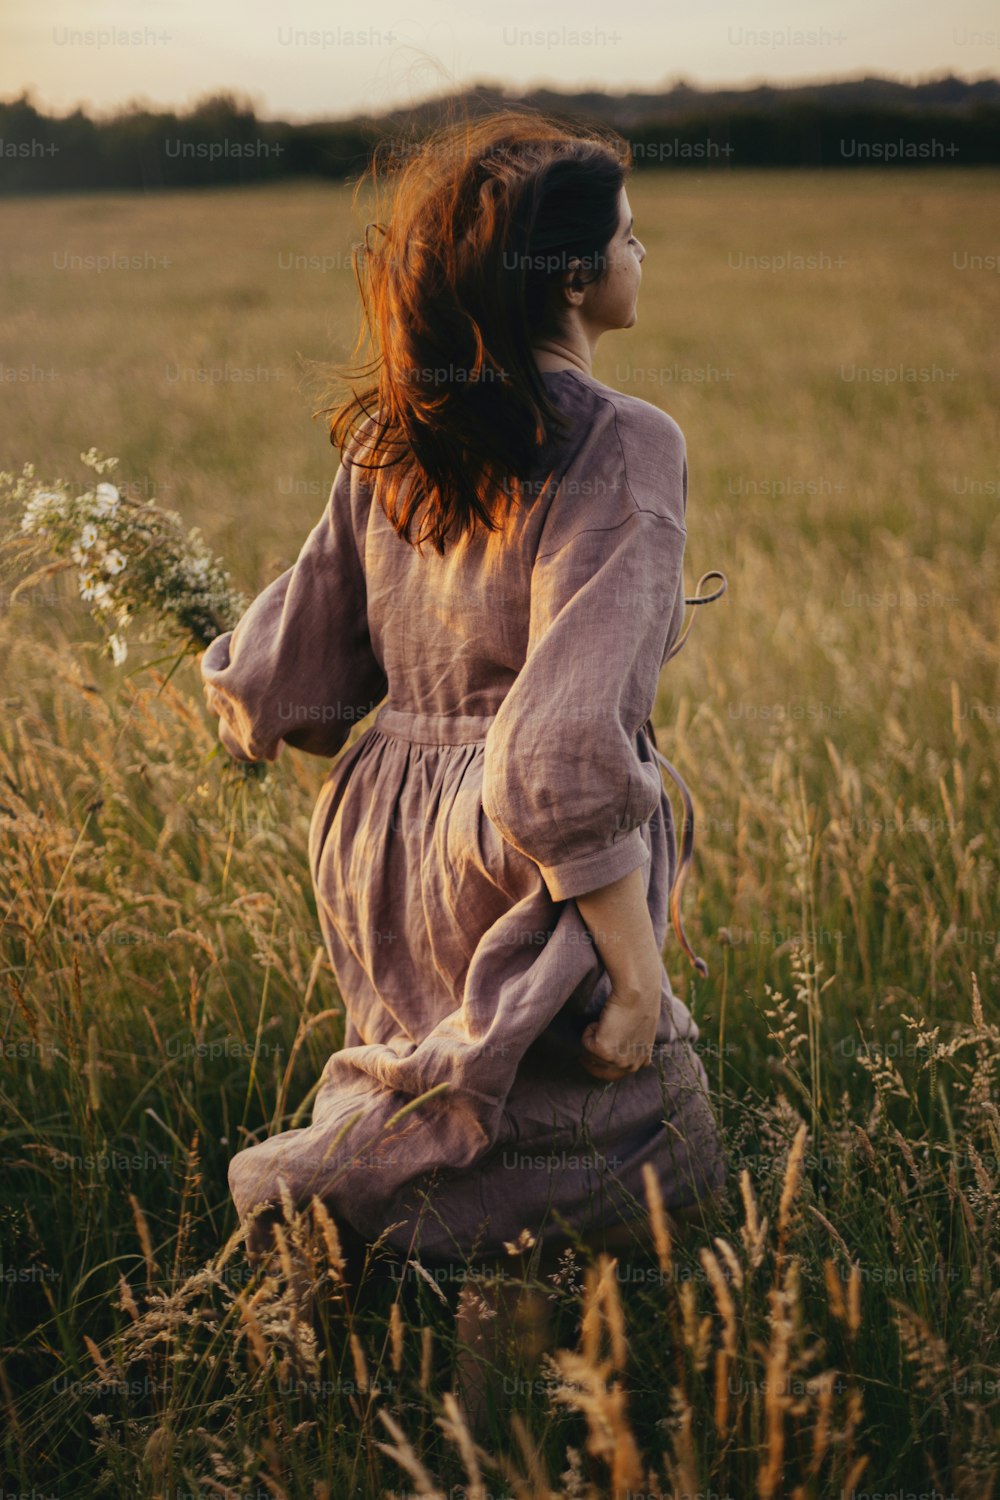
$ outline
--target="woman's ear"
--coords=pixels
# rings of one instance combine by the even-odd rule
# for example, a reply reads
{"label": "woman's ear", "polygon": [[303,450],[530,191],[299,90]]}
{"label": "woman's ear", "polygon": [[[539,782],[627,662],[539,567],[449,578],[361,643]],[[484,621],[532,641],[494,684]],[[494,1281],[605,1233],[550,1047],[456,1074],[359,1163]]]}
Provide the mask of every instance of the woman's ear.
{"label": "woman's ear", "polygon": [[575,294],[571,299],[578,306],[586,287],[580,277],[580,270],[582,263],[579,257],[573,257],[567,263],[567,269],[563,274],[562,289]]}

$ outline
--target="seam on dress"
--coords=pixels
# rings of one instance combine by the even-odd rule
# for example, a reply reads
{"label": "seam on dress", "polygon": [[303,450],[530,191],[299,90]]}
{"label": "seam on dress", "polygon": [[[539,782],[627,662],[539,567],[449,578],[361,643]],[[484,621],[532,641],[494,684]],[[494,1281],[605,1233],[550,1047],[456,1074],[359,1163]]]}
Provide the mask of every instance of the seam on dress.
{"label": "seam on dress", "polygon": [[[614,402],[582,381],[578,373],[571,370],[560,372],[575,376],[579,384],[595,398],[611,409],[616,434],[622,458],[625,482],[635,513],[653,515],[658,519],[669,523],[686,538],[687,534],[686,526],[679,524],[672,516],[664,516],[657,510],[639,505],[631,488],[627,470],[627,462],[618,422],[618,410]],[[588,533],[615,530],[625,521],[606,527],[588,527],[577,533],[577,537]],[[579,451],[578,445],[573,452],[560,476],[556,491],[575,461]],[[541,558],[554,556],[570,543],[566,542],[559,547],[548,551],[535,551],[535,562]],[[543,534],[551,511],[551,502],[542,527]]]}
{"label": "seam on dress", "polygon": [[[656,515],[661,519],[668,520],[686,535],[686,528],[678,526],[677,522],[670,516],[665,517],[651,508],[640,506],[631,488],[627,470],[627,460],[618,422],[618,407],[613,401],[599,391],[593,390],[591,386],[582,381],[579,373],[573,370],[569,370],[565,372],[575,376],[579,383],[583,384],[585,389],[589,389],[595,398],[611,408],[616,433],[622,458],[626,484],[629,495],[637,511]],[[660,408],[652,407],[652,403],[645,403],[655,410],[659,411],[671,421],[675,420]],[[686,515],[686,494],[683,508]],[[686,466],[686,452],[684,462]]]}
{"label": "seam on dress", "polygon": [[558,547],[545,552],[536,552],[535,562],[544,557],[553,557],[584,535],[594,533],[603,533],[617,530],[630,521],[637,515],[655,517],[659,522],[669,525],[680,535],[686,539],[688,534],[686,527],[682,527],[672,518],[652,509],[638,506],[632,497],[636,509],[621,521],[605,527],[588,527],[582,529]]}

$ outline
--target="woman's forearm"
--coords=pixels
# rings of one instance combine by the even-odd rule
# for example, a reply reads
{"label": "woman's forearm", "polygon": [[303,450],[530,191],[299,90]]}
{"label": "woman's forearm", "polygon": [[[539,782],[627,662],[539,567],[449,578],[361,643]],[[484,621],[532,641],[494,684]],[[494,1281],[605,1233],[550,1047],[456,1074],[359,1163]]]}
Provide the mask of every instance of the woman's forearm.
{"label": "woman's forearm", "polygon": [[611,978],[615,993],[623,998],[645,996],[654,988],[659,989],[662,958],[655,936],[646,900],[646,870],[639,867],[617,881],[575,898],[577,906]]}

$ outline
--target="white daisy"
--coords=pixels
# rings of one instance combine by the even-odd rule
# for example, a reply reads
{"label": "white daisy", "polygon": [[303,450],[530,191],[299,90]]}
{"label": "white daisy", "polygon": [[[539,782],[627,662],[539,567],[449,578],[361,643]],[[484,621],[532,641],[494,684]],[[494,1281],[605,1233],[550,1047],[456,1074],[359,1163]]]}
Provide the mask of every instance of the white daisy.
{"label": "white daisy", "polygon": [[115,665],[120,665],[127,658],[127,645],[123,638],[116,633],[112,633],[109,637],[109,644]]}
{"label": "white daisy", "polygon": [[118,490],[114,485],[103,481],[96,488],[93,510],[96,515],[103,516],[113,514],[119,505],[120,497]]}
{"label": "white daisy", "polygon": [[121,572],[126,567],[126,557],[116,548],[112,548],[105,556],[103,560],[105,570],[109,573],[114,575]]}
{"label": "white daisy", "polygon": [[99,535],[97,527],[92,523],[87,523],[84,526],[79,539],[79,543],[84,549],[89,550],[95,546]]}
{"label": "white daisy", "polygon": [[83,599],[90,601],[100,601],[107,597],[110,591],[109,586],[105,581],[97,579],[90,573],[82,575],[80,592]]}

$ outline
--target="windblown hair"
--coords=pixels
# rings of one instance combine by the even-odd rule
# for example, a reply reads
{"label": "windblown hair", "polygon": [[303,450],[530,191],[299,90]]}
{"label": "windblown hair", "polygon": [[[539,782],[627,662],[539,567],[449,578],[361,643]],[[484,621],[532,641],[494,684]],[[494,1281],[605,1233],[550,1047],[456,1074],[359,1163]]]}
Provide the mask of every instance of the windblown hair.
{"label": "windblown hair", "polygon": [[[354,357],[369,338],[373,357],[350,373],[351,398],[327,407],[331,443],[342,452],[356,438],[351,464],[382,471],[377,489],[384,512],[398,534],[417,549],[426,540],[443,556],[447,538],[478,526],[500,530],[508,504],[524,502],[521,477],[529,474],[542,446],[565,433],[564,417],[547,393],[532,351],[533,341],[559,333],[561,312],[554,289],[573,268],[575,286],[604,280],[608,271],[606,248],[618,229],[620,192],[632,164],[628,143],[614,132],[565,125],[537,113],[512,109],[439,127],[421,140],[380,142],[356,188],[355,199],[370,177],[374,187],[376,220],[351,256],[363,308]],[[410,530],[419,514],[423,529],[414,541]],[[384,213],[379,201],[383,188],[391,199]]]}

